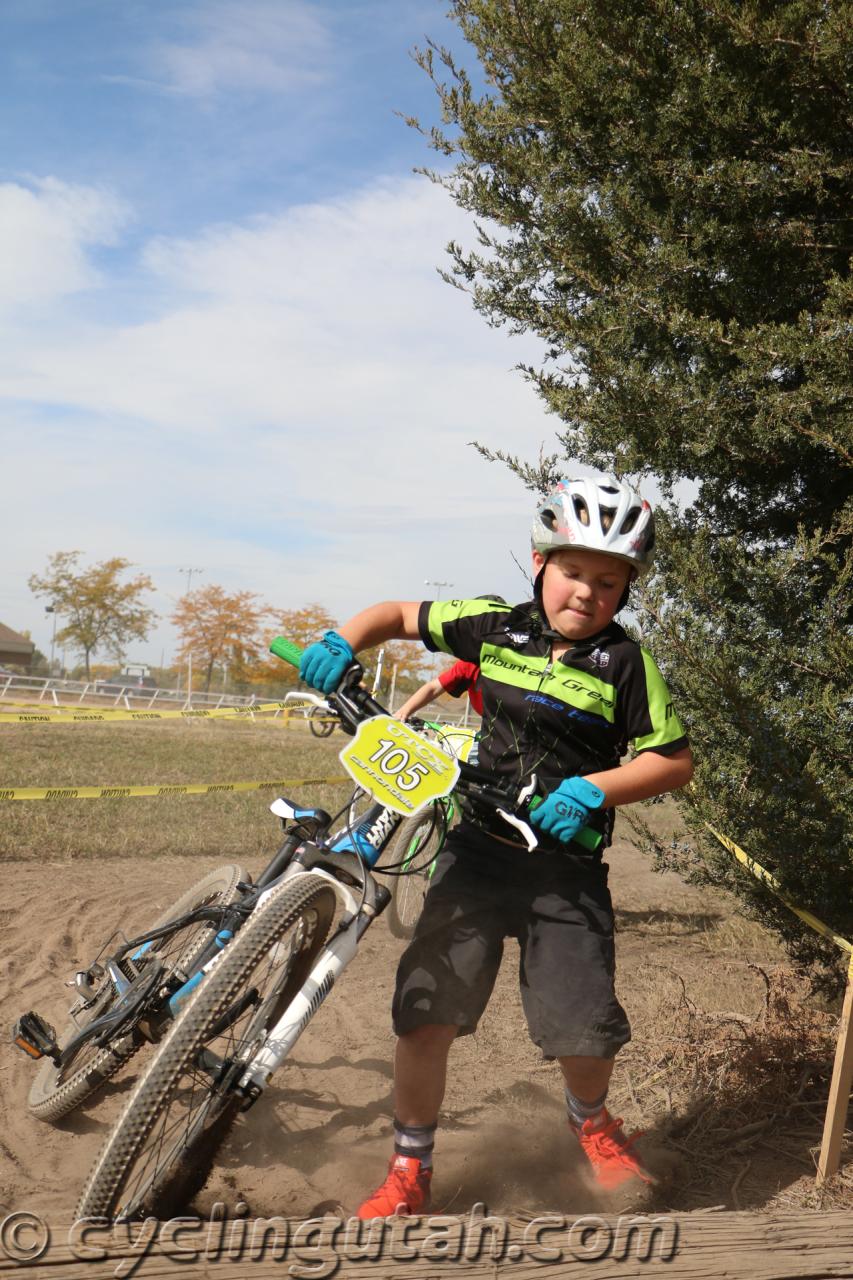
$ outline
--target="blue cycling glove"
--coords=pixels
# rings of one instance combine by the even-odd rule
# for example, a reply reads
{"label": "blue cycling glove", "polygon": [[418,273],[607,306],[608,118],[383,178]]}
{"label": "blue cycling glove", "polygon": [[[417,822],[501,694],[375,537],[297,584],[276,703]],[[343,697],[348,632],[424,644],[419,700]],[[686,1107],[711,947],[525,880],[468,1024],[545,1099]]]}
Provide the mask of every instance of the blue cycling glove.
{"label": "blue cycling glove", "polygon": [[312,688],[327,694],[335,691],[346,669],[354,659],[354,653],[348,642],[335,631],[331,630],[325,633],[321,641],[313,643],[303,653],[299,670],[300,679]]}
{"label": "blue cycling glove", "polygon": [[601,807],[605,799],[604,792],[585,778],[577,776],[562,781],[529,815],[531,823],[563,843],[569,843],[586,824],[591,812]]}

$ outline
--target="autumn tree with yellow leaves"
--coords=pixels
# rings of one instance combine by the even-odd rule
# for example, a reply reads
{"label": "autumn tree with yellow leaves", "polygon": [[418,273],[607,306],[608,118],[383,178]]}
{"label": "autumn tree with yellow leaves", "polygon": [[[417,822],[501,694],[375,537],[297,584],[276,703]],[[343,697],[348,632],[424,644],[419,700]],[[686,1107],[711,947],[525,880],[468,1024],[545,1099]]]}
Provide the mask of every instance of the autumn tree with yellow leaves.
{"label": "autumn tree with yellow leaves", "polygon": [[185,662],[190,656],[204,674],[204,689],[209,690],[214,670],[217,665],[226,665],[237,681],[251,678],[258,665],[264,644],[263,624],[271,611],[254,592],[240,591],[229,594],[220,586],[211,584],[184,595],[179,601],[170,619],[177,629],[180,639],[179,658]]}
{"label": "autumn tree with yellow leaves", "polygon": [[48,600],[63,624],[56,634],[56,641],[83,654],[87,681],[91,676],[91,657],[97,651],[107,651],[115,661],[121,661],[128,640],[145,640],[157,616],[154,610],[144,604],[141,597],[155,587],[147,573],[122,581],[122,575],[133,565],[124,557],[112,557],[86,568],[78,566],[82,552],[74,550],[52,554],[44,575],[32,574],[27,582],[32,592]]}

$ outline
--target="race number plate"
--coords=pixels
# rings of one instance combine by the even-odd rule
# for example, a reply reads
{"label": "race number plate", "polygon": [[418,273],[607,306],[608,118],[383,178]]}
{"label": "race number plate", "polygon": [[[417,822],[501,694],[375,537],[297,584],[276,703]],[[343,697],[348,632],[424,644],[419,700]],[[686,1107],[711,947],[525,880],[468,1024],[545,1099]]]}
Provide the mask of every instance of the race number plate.
{"label": "race number plate", "polygon": [[354,781],[377,801],[395,812],[407,816],[417,813],[429,803],[449,793],[457,781],[459,770],[458,762],[438,746],[424,739],[404,723],[389,716],[375,716],[361,722],[355,736],[338,754],[341,762]]}

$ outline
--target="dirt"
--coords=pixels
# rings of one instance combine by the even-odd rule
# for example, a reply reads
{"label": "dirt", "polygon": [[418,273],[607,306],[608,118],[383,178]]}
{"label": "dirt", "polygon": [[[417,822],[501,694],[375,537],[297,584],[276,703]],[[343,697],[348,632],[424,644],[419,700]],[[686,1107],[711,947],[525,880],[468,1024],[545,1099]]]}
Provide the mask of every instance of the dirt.
{"label": "dirt", "polygon": [[[684,996],[736,1020],[754,1017],[763,1000],[763,979],[749,965],[752,947],[773,948],[747,934],[732,941],[729,903],[668,874],[654,874],[643,856],[623,839],[609,852],[612,892],[618,909],[618,991],[633,1023],[635,1038],[619,1056],[609,1103],[631,1126],[648,1130],[641,1147],[660,1180],[654,1207],[690,1209],[722,1204],[736,1208],[811,1207],[813,1149],[820,1139],[820,1108],[801,1112],[812,1128],[781,1153],[755,1145],[712,1163],[704,1180],[684,1176],[701,1155],[670,1136],[690,1118],[689,1108],[670,1088],[647,1083],[658,1021]],[[367,934],[358,955],[259,1104],[240,1122],[197,1206],[244,1201],[253,1215],[309,1215],[339,1203],[347,1212],[381,1179],[388,1156],[392,1098],[390,1005],[396,961],[402,947],[380,919]],[[461,1214],[481,1200],[494,1212],[595,1212],[603,1207],[584,1179],[579,1155],[566,1128],[559,1073],[528,1040],[517,989],[517,949],[508,942],[499,982],[479,1032],[457,1043],[436,1147],[435,1209]],[[59,1024],[69,1000],[62,983],[92,957],[113,927],[142,928],[211,866],[197,858],[65,863],[5,863],[4,946],[0,966],[0,1020],[7,1028],[18,1013],[33,1007]],[[147,1054],[143,1051],[97,1099],[58,1128],[39,1122],[26,1109],[32,1066],[11,1046],[1,1058],[0,1207],[41,1213],[54,1221],[70,1220],[83,1181]],[[770,1130],[761,1139],[781,1143],[788,1135]]]}

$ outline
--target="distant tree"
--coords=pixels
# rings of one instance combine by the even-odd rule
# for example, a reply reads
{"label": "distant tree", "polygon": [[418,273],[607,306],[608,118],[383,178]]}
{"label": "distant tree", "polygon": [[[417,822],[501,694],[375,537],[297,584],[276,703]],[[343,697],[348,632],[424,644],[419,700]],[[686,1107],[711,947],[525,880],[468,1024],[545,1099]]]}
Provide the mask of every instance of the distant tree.
{"label": "distant tree", "polygon": [[[49,662],[48,658],[37,646],[33,653],[29,673],[34,676],[45,677],[50,676]],[[24,635],[30,638],[28,632],[23,632]]]}
{"label": "distant tree", "polygon": [[153,590],[154,584],[146,573],[125,581],[120,579],[132,563],[121,557],[114,557],[85,568],[78,568],[81,551],[56,552],[50,559],[44,575],[31,575],[27,582],[32,592],[50,601],[64,624],[55,634],[59,645],[68,645],[83,655],[86,678],[90,678],[92,654],[104,649],[117,661],[123,660],[125,643],[131,640],[145,640],[157,614],[140,601],[144,593]]}
{"label": "distant tree", "polygon": [[202,672],[205,690],[209,690],[215,666],[227,664],[234,680],[247,680],[259,660],[262,643],[262,626],[269,610],[254,593],[242,590],[229,595],[221,586],[211,584],[185,595],[179,600],[170,620],[175,625],[181,640],[179,655],[183,662],[191,655],[195,666]]}
{"label": "distant tree", "polygon": [[851,640],[853,368],[853,155],[850,120],[853,8],[821,0],[608,0],[450,0],[451,12],[481,64],[483,90],[452,54],[432,46],[419,55],[440,97],[442,124],[428,133],[446,163],[436,178],[479,220],[475,250],[451,243],[449,281],[467,292],[487,323],[535,335],[543,342],[543,361],[524,370],[558,421],[558,451],[530,459],[481,448],[509,465],[537,493],[579,460],[620,474],[657,475],[671,501],[661,516],[657,573],[639,602],[640,622],[689,721],[698,765],[693,786],[679,797],[693,834],[690,844],[658,853],[690,874],[731,886],[782,933],[796,955],[806,961],[834,953],[735,865],[704,828],[709,821],[769,865],[790,895],[849,936],[853,933],[853,866],[850,853]]}

